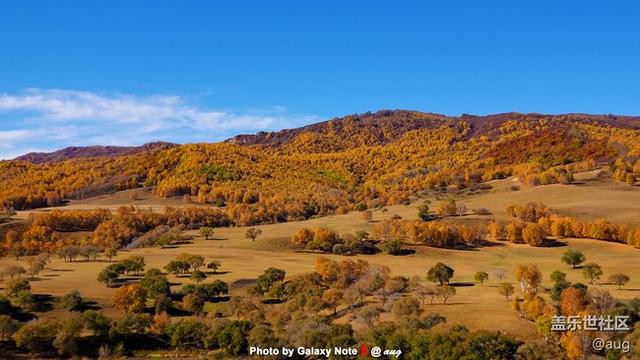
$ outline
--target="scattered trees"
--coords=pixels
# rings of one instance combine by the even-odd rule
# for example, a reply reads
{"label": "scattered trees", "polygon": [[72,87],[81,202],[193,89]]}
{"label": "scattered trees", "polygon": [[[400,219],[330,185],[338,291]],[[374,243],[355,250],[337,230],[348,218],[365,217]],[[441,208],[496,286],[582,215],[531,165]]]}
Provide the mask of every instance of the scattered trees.
{"label": "scattered trees", "polygon": [[8,275],[12,279],[17,276],[19,279],[24,273],[25,275],[26,271],[23,266],[17,265],[10,265],[12,266],[8,266],[4,271],[4,274]]}
{"label": "scattered trees", "polygon": [[176,275],[190,272],[195,272],[199,270],[205,263],[205,258],[201,255],[184,253],[180,255],[175,259],[171,261],[165,266],[165,270]]}

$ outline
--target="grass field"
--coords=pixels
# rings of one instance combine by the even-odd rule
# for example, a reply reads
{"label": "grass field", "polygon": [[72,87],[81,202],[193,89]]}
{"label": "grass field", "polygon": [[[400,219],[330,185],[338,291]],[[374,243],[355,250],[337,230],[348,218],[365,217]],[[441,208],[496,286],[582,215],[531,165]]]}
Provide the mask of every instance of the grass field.
{"label": "grass field", "polygon": [[[581,239],[562,239],[568,246],[548,248],[533,248],[526,245],[498,244],[473,250],[448,250],[419,247],[415,254],[404,256],[393,256],[382,254],[351,257],[389,266],[395,275],[424,277],[429,267],[441,260],[456,270],[452,283],[471,283],[475,272],[484,271],[490,273],[490,280],[483,285],[457,286],[457,294],[448,304],[424,305],[426,312],[436,312],[446,317],[449,323],[461,323],[472,329],[494,329],[503,330],[527,337],[536,332],[533,323],[520,319],[496,288],[497,281],[492,274],[494,270],[503,269],[508,273],[504,281],[515,282],[511,270],[518,263],[535,263],[543,273],[545,286],[550,286],[549,274],[556,269],[566,272],[570,281],[585,282],[579,270],[573,270],[560,262],[561,254],[570,247],[581,250],[587,256],[587,262],[595,262],[601,265],[605,273],[603,279],[614,272],[623,272],[631,277],[631,282],[618,291],[616,286],[604,283],[595,286],[610,291],[613,296],[621,300],[627,300],[640,295],[640,250],[621,244]],[[185,252],[204,255],[208,261],[218,260],[222,263],[221,274],[211,275],[208,279],[219,278],[231,283],[254,279],[268,267],[283,268],[291,275],[313,270],[317,256],[327,256],[339,260],[347,257],[294,251],[287,248],[287,241],[294,232],[303,227],[325,226],[343,233],[363,229],[369,231],[375,222],[397,214],[406,219],[417,218],[416,203],[409,206],[390,206],[385,214],[376,209],[372,223],[363,222],[359,213],[331,216],[303,221],[260,226],[264,234],[254,242],[244,239],[245,227],[216,229],[213,240],[204,240],[195,230],[185,233],[193,238],[190,243],[171,248],[146,248],[120,251],[118,259],[133,255],[143,255],[148,268],[155,267],[161,268],[178,255]],[[470,209],[483,207],[494,213],[481,218],[507,218],[504,209],[507,205],[538,201],[558,210],[563,214],[585,219],[605,218],[614,222],[640,224],[640,188],[600,179],[596,171],[578,176],[579,184],[542,186],[513,191],[508,189],[515,180],[509,179],[492,182],[493,189],[486,193],[461,198]],[[110,296],[114,290],[96,281],[97,274],[108,265],[107,261],[66,263],[56,258],[32,285],[33,293],[60,295],[77,288],[84,297],[99,303],[109,312]],[[116,206],[117,202],[112,196],[75,203],[70,206]],[[170,200],[160,200],[148,195],[139,202],[149,205],[165,206]],[[171,275],[170,279],[176,288],[191,281],[187,278],[176,278]],[[0,267],[15,263],[14,259],[0,259]],[[126,194],[117,194],[115,198],[127,198]],[[464,218],[476,218],[480,216],[469,216]]]}

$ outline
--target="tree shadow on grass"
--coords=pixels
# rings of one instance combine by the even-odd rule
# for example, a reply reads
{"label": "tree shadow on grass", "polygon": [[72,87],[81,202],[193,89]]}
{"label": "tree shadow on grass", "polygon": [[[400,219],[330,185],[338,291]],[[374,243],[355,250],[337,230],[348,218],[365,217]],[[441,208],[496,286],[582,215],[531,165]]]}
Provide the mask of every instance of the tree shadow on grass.
{"label": "tree shadow on grass", "polygon": [[44,312],[51,311],[53,308],[53,296],[52,296],[48,294],[34,294],[34,298],[35,304],[34,302],[33,310],[36,312]]}
{"label": "tree shadow on grass", "polygon": [[507,245],[503,242],[493,241],[486,240],[482,240],[478,242],[478,246],[483,247],[503,247]]}
{"label": "tree shadow on grass", "polygon": [[226,295],[222,296],[219,296],[212,299],[208,299],[206,300],[210,302],[213,303],[227,302],[230,301],[231,297],[230,295]]}
{"label": "tree shadow on grass", "polygon": [[285,299],[275,298],[271,298],[269,299],[264,299],[260,301],[264,304],[270,305],[275,304],[280,304],[285,302]]}
{"label": "tree shadow on grass", "polygon": [[10,317],[21,322],[27,322],[33,320],[34,320],[38,317],[33,314],[26,312],[25,312],[18,308],[12,308],[12,310],[10,314]]}
{"label": "tree shadow on grass", "polygon": [[404,256],[411,255],[416,253],[416,250],[414,249],[402,249],[397,253],[391,255],[396,256]]}
{"label": "tree shadow on grass", "polygon": [[208,275],[212,275],[212,276],[228,274],[232,272],[230,271],[220,271],[212,272],[214,271],[209,271],[205,273]]}
{"label": "tree shadow on grass", "polygon": [[548,239],[544,241],[542,247],[564,247],[568,245],[568,243],[566,242],[556,240]]}
{"label": "tree shadow on grass", "polygon": [[178,317],[178,316],[182,317],[184,316],[188,316],[192,315],[192,313],[173,306],[172,306],[168,309],[167,310],[167,315],[174,317]]}
{"label": "tree shadow on grass", "polygon": [[453,282],[448,284],[451,286],[454,287],[468,287],[475,286],[475,283],[471,282]]}
{"label": "tree shadow on grass", "polygon": [[229,284],[231,288],[239,288],[251,286],[256,284],[256,279],[238,279]]}
{"label": "tree shadow on grass", "polygon": [[83,312],[87,310],[98,310],[102,308],[97,302],[93,301],[83,301],[82,304],[78,310],[79,312]]}

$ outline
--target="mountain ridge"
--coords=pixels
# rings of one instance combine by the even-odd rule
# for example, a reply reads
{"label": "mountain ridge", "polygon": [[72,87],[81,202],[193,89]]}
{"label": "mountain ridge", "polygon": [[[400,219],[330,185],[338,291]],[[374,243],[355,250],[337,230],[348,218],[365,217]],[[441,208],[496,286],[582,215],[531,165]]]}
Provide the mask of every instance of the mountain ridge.
{"label": "mountain ridge", "polygon": [[134,155],[144,152],[160,150],[174,147],[180,145],[172,143],[159,141],[154,141],[138,146],[123,146],[103,145],[81,146],[71,146],[50,152],[31,152],[12,159],[14,161],[26,161],[37,164],[55,161],[63,161],[76,158],[109,157],[129,155]]}
{"label": "mountain ridge", "polygon": [[[273,131],[261,131],[251,134],[238,134],[221,142],[246,146],[256,146],[275,148],[290,144],[299,136],[304,133],[326,134],[330,131],[338,132],[350,127],[351,132],[370,131],[369,143],[357,145],[383,145],[397,140],[408,131],[437,127],[445,123],[453,125],[469,120],[473,131],[483,133],[489,131],[505,121],[521,118],[556,118],[575,117],[582,121],[602,122],[612,126],[634,129],[640,129],[640,116],[577,113],[555,114],[508,112],[484,115],[464,114],[453,116],[436,113],[395,109],[346,115],[294,128],[289,128]],[[138,146],[94,145],[86,146],[70,146],[50,152],[30,152],[10,160],[12,161],[26,161],[36,164],[80,158],[111,157],[133,155],[181,146],[182,144],[160,141],[154,141]],[[383,134],[380,127],[392,127],[394,132]]]}

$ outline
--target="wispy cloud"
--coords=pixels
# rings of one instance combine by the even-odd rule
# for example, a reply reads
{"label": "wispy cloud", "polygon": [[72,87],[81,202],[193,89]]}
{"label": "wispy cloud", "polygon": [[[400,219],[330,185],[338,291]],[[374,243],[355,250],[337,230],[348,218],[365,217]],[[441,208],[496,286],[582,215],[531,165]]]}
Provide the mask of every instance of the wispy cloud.
{"label": "wispy cloud", "polygon": [[243,111],[217,111],[190,104],[178,95],[155,95],[143,96],[127,94],[106,94],[84,91],[53,89],[26,89],[15,94],[0,93],[0,159],[19,154],[22,149],[52,149],[63,146],[105,144],[130,145],[157,140],[181,142],[216,141],[237,133],[277,129],[311,122],[317,119],[313,116],[291,114],[285,107],[277,106],[263,110],[250,109]]}

